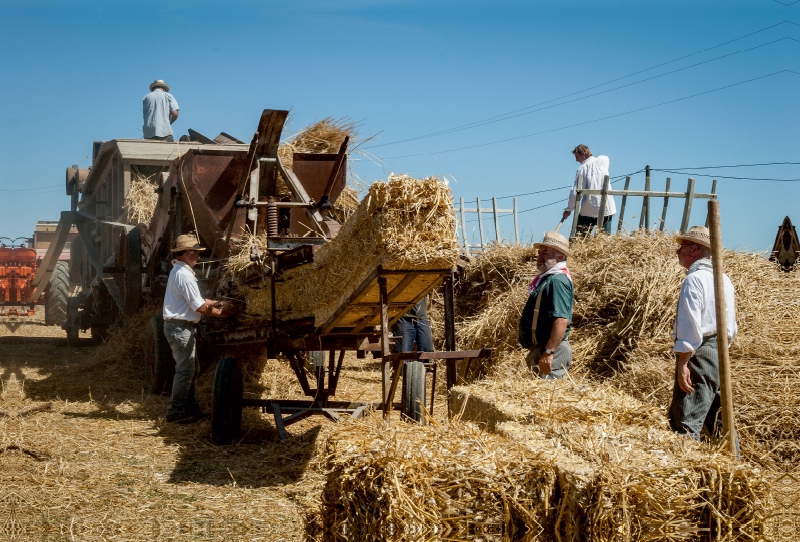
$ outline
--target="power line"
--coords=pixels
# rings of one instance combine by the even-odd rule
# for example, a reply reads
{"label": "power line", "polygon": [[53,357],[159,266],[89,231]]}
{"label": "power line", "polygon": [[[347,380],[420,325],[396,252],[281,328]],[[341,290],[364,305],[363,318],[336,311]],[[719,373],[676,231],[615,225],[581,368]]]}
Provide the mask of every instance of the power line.
{"label": "power line", "polygon": [[557,128],[490,142],[473,145],[440,151],[411,154],[385,158],[387,160],[437,154],[442,154],[477,148],[521,139],[554,132],[607,120],[627,115],[686,100],[700,96],[724,90],[784,73],[791,73],[800,76],[800,72],[787,69],[724,86],[675,99],[600,118],[573,124]]}
{"label": "power line", "polygon": [[789,179],[767,178],[738,177],[732,176],[715,175],[694,173],[695,172],[678,171],[662,169],[651,169],[651,171],[659,171],[669,173],[690,175],[706,177],[712,177],[718,179],[748,180],[757,181],[787,182],[800,182],[800,179]]}
{"label": "power line", "polygon": [[[734,165],[705,166],[699,167],[690,167],[666,168],[672,170],[691,170],[714,169],[730,168],[751,167],[761,166],[780,165],[800,165],[800,162],[773,162],[769,163],[742,164]],[[651,170],[662,171],[666,171],[666,169],[659,169],[651,168]]]}
{"label": "power line", "polygon": [[[371,146],[368,148],[373,148],[397,144],[427,138],[467,129],[518,116],[527,110],[557,101],[635,76],[696,55],[701,53],[707,52],[784,24],[799,25],[789,20],[781,22],[708,48],[700,50],[636,72],[596,85],[558,97],[492,117],[447,129],[401,140]],[[669,73],[679,71],[752,49],[746,49],[684,68],[679,69]],[[753,49],[774,43],[774,41],[751,48]],[[645,81],[668,74],[663,74],[641,81]],[[617,88],[622,88],[638,83],[632,83]],[[776,41],[787,39],[798,41],[791,38],[782,38]]]}
{"label": "power line", "polygon": [[57,185],[52,185],[34,188],[19,189],[11,190],[6,190],[4,189],[0,190],[0,193],[11,193],[24,192],[41,190],[51,188],[56,188],[64,186],[59,184]]}
{"label": "power line", "polygon": [[792,2],[786,3],[782,2],[778,0],[771,0],[773,1],[784,6],[790,6],[796,3],[800,2],[800,0],[796,0]]}
{"label": "power line", "polygon": [[[787,40],[800,43],[800,40],[789,37],[785,37],[749,48],[733,52],[711,59],[693,64],[688,66],[622,85],[570,100],[527,111],[511,114],[511,113],[483,121],[479,121],[463,127],[455,128],[435,134],[436,135],[442,135],[452,133],[499,122],[547,110],[605,94],[650,81],[713,62],[738,54],[751,51],[756,49],[782,41]],[[414,141],[433,136],[419,136],[421,137],[407,139],[396,143]],[[394,143],[388,143],[384,144],[372,146],[367,148],[379,147],[392,144]],[[549,100],[546,104],[556,100]]]}

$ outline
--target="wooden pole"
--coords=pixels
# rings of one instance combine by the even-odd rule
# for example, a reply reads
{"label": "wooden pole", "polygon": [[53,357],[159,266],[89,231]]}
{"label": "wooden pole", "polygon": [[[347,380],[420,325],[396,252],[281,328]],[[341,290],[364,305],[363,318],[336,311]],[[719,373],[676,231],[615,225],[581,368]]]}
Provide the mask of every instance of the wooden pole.
{"label": "wooden pole", "polygon": [[607,194],[609,190],[610,186],[610,180],[608,174],[604,178],[604,182],[601,195],[600,207],[599,208],[597,222],[597,228],[595,233],[595,237],[599,236],[602,228],[605,216],[605,210],[607,198]]}
{"label": "wooden pole", "polygon": [[[664,231],[665,223],[667,215],[668,203],[669,197],[664,197],[664,203],[661,220],[659,227],[659,230],[663,232]],[[670,180],[669,176],[666,179],[666,185],[665,192],[669,192],[670,186]]]}
{"label": "wooden pole", "polygon": [[680,231],[682,233],[686,232],[689,226],[689,222],[691,213],[692,206],[692,202],[694,195],[694,190],[695,180],[689,177],[687,187],[686,197]]}
{"label": "wooden pole", "polygon": [[729,450],[733,456],[737,457],[731,382],[730,362],[728,347],[728,338],[723,276],[724,270],[724,264],[722,256],[722,248],[719,200],[709,200],[708,205],[714,287],[717,330],[717,341],[719,362],[721,405],[722,412],[723,430],[728,442]]}
{"label": "wooden pole", "polygon": [[[716,188],[717,180],[713,179],[712,183],[711,194],[715,196],[716,192]],[[709,227],[709,217],[707,213],[707,215],[705,225],[705,227]]]}
{"label": "wooden pole", "polygon": [[477,211],[479,226],[479,232],[480,238],[481,250],[485,250],[485,244],[483,224],[482,219],[482,215],[481,202],[480,198],[477,198]]}
{"label": "wooden pole", "polygon": [[576,235],[577,228],[578,218],[580,212],[581,202],[582,176],[583,175],[579,174],[577,180],[577,190],[574,208],[574,213],[572,225],[570,235],[570,239],[574,239]]}
{"label": "wooden pole", "polygon": [[[646,195],[643,199],[642,212],[641,210],[639,229],[641,229],[644,225],[645,230],[649,232],[650,223],[650,197]],[[650,175],[650,167],[648,164],[645,169],[645,192],[649,192],[651,190]]]}
{"label": "wooden pole", "polygon": [[500,228],[499,223],[499,214],[497,208],[496,197],[492,197],[492,206],[494,219],[494,223],[496,238],[496,242],[499,243],[501,242]]}
{"label": "wooden pole", "polygon": [[513,218],[514,222],[515,242],[520,245],[518,223],[518,214],[517,199],[513,197]]}
{"label": "wooden pole", "polygon": [[382,396],[384,404],[384,418],[388,417],[391,405],[387,405],[387,401],[390,389],[390,372],[392,368],[386,361],[386,356],[390,355],[389,344],[389,332],[388,321],[389,323],[387,281],[385,276],[379,275],[378,279],[379,291],[379,296],[381,308],[380,316],[381,334],[381,350],[382,358],[381,362],[382,370]]}
{"label": "wooden pole", "polygon": [[[627,198],[627,194],[624,194],[622,197],[620,213],[619,213],[617,234],[619,234],[623,227],[623,222],[626,203]],[[629,188],[630,182],[630,176],[626,176],[626,179],[624,189],[626,193]]]}
{"label": "wooden pole", "polygon": [[466,220],[466,214],[465,209],[464,198],[460,196],[460,210],[461,224],[462,234],[465,252],[469,258],[470,254],[470,250],[468,241],[467,237]]}

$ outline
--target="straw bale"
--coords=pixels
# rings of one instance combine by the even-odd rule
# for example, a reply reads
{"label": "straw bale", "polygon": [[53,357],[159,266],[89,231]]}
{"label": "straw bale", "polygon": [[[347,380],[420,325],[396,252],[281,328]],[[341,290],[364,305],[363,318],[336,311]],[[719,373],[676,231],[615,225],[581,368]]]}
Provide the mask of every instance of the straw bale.
{"label": "straw bale", "polygon": [[320,540],[425,540],[436,539],[523,540],[553,540],[556,511],[557,479],[555,462],[559,454],[557,450],[541,446],[522,446],[500,436],[482,433],[469,425],[454,423],[445,426],[401,424],[387,425],[374,416],[366,420],[348,421],[339,424],[327,443],[327,476],[321,499],[322,503],[316,525],[310,527]]}
{"label": "straw bale", "polygon": [[126,212],[126,223],[132,225],[136,225],[140,223],[149,224],[154,213],[158,200],[158,194],[156,190],[158,187],[158,174],[145,175],[134,168],[133,167],[130,186],[124,201],[123,208]]}
{"label": "straw bale", "polygon": [[[342,228],[336,237],[316,252],[312,263],[290,270],[283,274],[277,288],[277,303],[280,316],[284,320],[314,316],[317,325],[324,323],[365,280],[380,267],[389,270],[435,270],[453,268],[458,258],[458,247],[455,235],[456,222],[452,210],[452,196],[446,182],[436,177],[414,179],[405,175],[391,175],[387,182],[375,182],[353,216]],[[246,289],[248,314],[270,314],[270,290],[264,280],[262,289]]]}
{"label": "straw bale", "polygon": [[585,476],[580,480],[588,497],[586,526],[589,540],[680,540],[715,521],[715,532],[725,533],[720,539],[749,539],[764,531],[768,512],[770,486],[763,472],[748,465],[734,462],[716,450],[675,434],[668,429],[662,412],[610,387],[567,379],[555,382],[523,377],[517,374],[504,379],[489,380],[451,389],[452,406],[466,420],[484,424],[490,429],[518,439],[551,439],[552,445],[566,448],[592,465],[593,476]]}
{"label": "straw bale", "polygon": [[284,167],[291,169],[293,164],[293,153],[329,154],[338,153],[340,147],[346,136],[353,137],[357,135],[356,124],[347,118],[337,119],[328,117],[310,125],[301,131],[289,138],[279,146],[278,155]]}

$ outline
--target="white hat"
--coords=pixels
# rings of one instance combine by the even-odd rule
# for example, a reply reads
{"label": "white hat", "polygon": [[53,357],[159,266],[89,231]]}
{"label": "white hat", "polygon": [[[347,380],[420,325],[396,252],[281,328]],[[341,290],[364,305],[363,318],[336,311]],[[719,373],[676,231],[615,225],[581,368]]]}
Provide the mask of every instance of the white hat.
{"label": "white hat", "polygon": [[686,232],[682,234],[677,234],[677,238],[679,242],[684,240],[701,245],[707,248],[711,248],[710,235],[708,228],[700,226],[693,226]]}
{"label": "white hat", "polygon": [[545,233],[544,239],[539,243],[534,243],[534,248],[538,249],[542,246],[553,248],[561,252],[567,256],[571,256],[571,253],[568,240],[562,235],[554,231],[550,231]]}
{"label": "white hat", "polygon": [[159,87],[163,88],[166,92],[169,92],[169,85],[164,82],[164,80],[156,80],[152,83],[151,83],[149,88],[151,92],[156,88]]}

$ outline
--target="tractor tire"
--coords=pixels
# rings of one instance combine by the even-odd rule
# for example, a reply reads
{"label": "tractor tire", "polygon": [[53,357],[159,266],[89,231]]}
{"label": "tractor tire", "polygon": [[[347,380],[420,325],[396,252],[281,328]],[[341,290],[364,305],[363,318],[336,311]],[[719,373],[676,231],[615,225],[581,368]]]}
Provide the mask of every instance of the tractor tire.
{"label": "tractor tire", "polygon": [[79,342],[80,325],[79,310],[79,301],[77,297],[69,297],[67,301],[67,313],[65,321],[62,327],[66,332],[67,342],[70,347],[77,347]]}
{"label": "tractor tire", "polygon": [[171,349],[163,331],[163,315],[157,314],[150,319],[145,337],[145,353],[144,360],[146,377],[150,392],[156,395],[170,394],[175,370],[175,365]]}
{"label": "tractor tire", "polygon": [[414,362],[407,362],[405,365],[402,386],[402,396],[401,413],[403,418],[412,421],[425,425],[426,419],[426,368],[424,363],[416,361]]}
{"label": "tractor tire", "polygon": [[213,441],[219,445],[227,445],[240,436],[242,413],[243,383],[241,370],[234,357],[224,357],[218,362],[215,374],[213,394],[213,403],[211,421],[211,432]]}
{"label": "tractor tire", "polygon": [[69,294],[69,266],[68,262],[58,261],[54,270],[50,277],[48,284],[45,302],[45,324],[61,326],[66,322],[67,316],[67,306]]}

